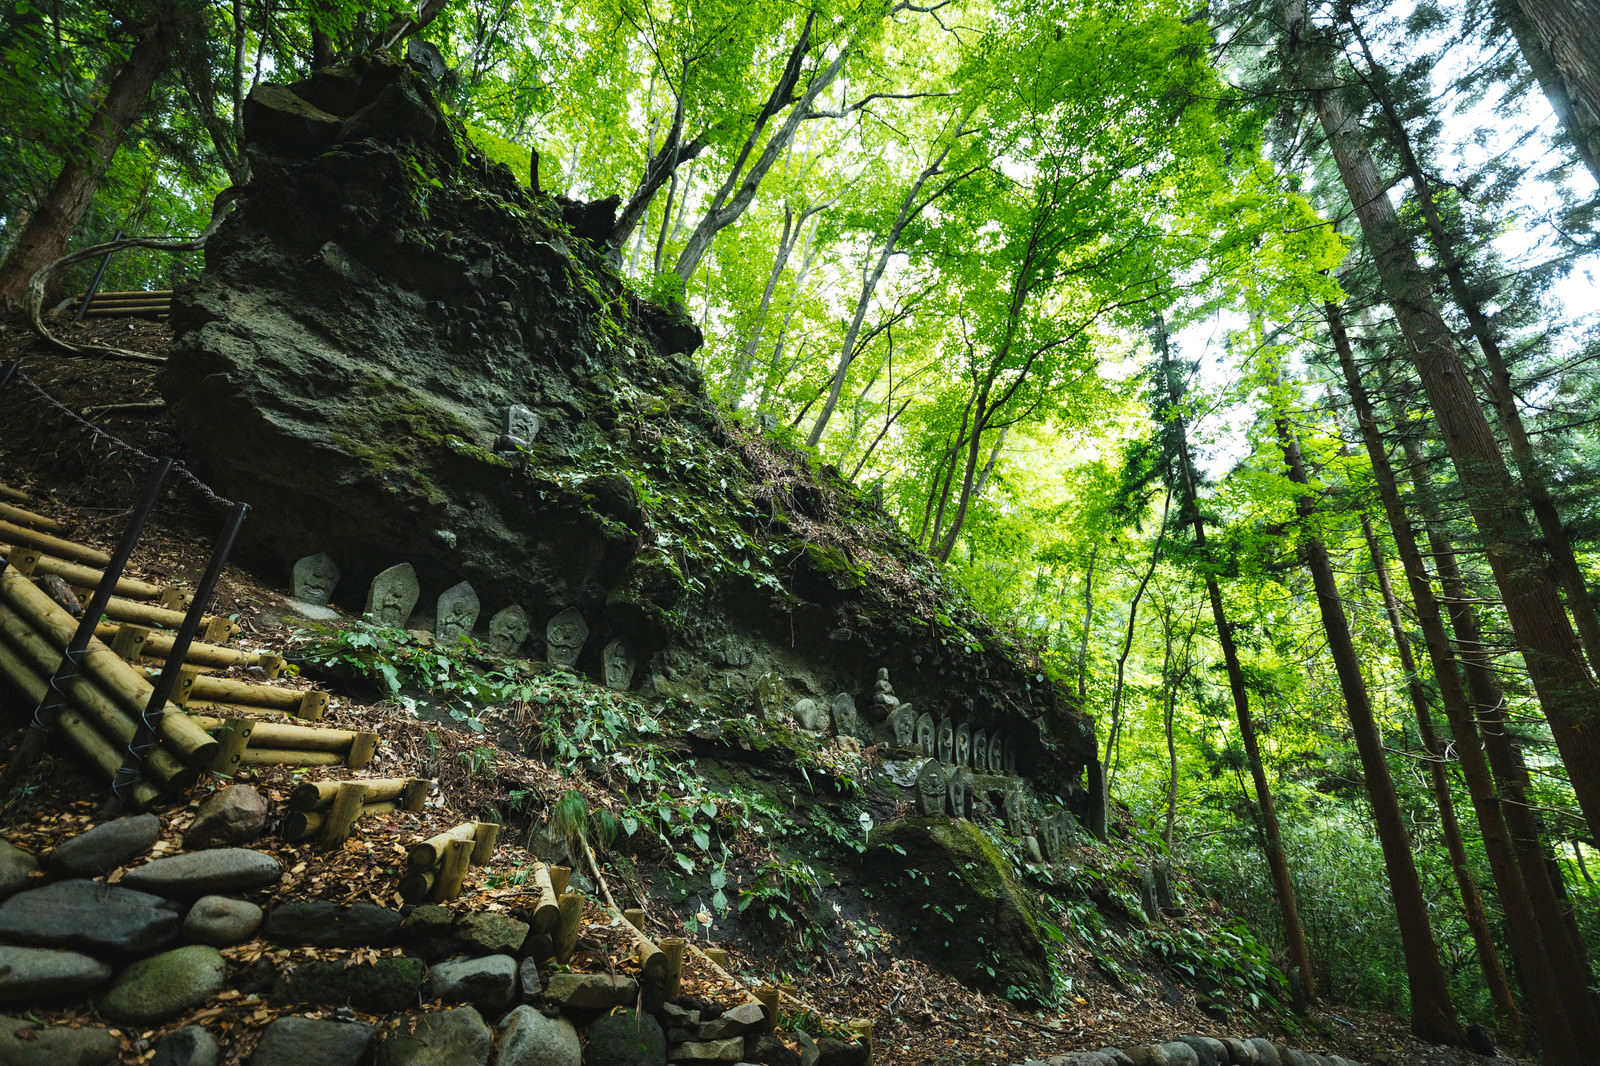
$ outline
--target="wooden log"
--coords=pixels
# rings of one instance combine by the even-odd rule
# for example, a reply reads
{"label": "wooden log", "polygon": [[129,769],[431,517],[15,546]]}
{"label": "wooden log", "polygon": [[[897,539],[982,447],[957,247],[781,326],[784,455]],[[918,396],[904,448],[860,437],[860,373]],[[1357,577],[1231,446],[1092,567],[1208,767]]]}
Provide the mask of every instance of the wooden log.
{"label": "wooden log", "polygon": [[397,890],[405,902],[412,903],[426,899],[431,893],[434,884],[440,871],[436,868],[407,871],[400,879]]}
{"label": "wooden log", "polygon": [[560,919],[559,900],[554,890],[548,867],[545,863],[535,863],[534,868],[534,882],[539,894],[539,900],[534,909],[530,924],[533,932],[540,934],[553,934],[557,929]]}
{"label": "wooden log", "polygon": [[305,695],[302,691],[274,686],[252,684],[201,674],[195,677],[185,697],[192,705],[195,701],[223,703],[271,709],[293,714],[300,709]]}
{"label": "wooden log", "polygon": [[576,892],[569,891],[563,893],[558,901],[559,909],[559,921],[553,939],[553,950],[556,961],[563,964],[569,962],[574,951],[582,929],[583,898]]}
{"label": "wooden log", "polygon": [[219,645],[227,643],[242,632],[241,627],[231,619],[221,616],[209,616],[202,619],[201,639],[210,644]]}
{"label": "wooden log", "polygon": [[255,722],[247,718],[234,718],[227,721],[215,733],[219,746],[210,768],[211,772],[225,778],[235,777],[248,745]]}
{"label": "wooden log", "polygon": [[358,770],[363,769],[370,764],[375,754],[379,738],[376,732],[356,732],[346,753],[345,764],[349,769]]}
{"label": "wooden log", "polygon": [[[256,653],[193,641],[185,653],[184,662],[219,669],[259,666],[265,669],[268,677],[275,677],[282,671],[283,661],[277,654]],[[176,634],[153,631],[126,623],[121,624],[101,622],[96,628],[96,635],[118,649],[115,641],[121,633],[131,628],[142,631],[141,654],[162,657],[169,655],[176,640]],[[122,656],[130,659],[136,656]]]}
{"label": "wooden log", "polygon": [[[113,782],[122,762],[122,752],[97,733],[81,715],[70,707],[63,707],[55,721],[61,732],[79,751],[102,771]],[[143,809],[159,798],[160,791],[154,784],[141,778],[122,794],[122,799],[136,809]]]}
{"label": "wooden log", "polygon": [[[317,834],[325,825],[330,813],[327,809],[317,811],[292,811],[285,815],[280,834],[286,840],[291,841],[305,839]],[[356,818],[387,815],[398,809],[395,803],[391,801],[363,804]]]}
{"label": "wooden log", "polygon": [[474,843],[471,839],[454,839],[449,842],[429,896],[430,902],[441,903],[459,897],[469,866]]}
{"label": "wooden log", "polygon": [[727,949],[719,948],[708,948],[703,949],[703,956],[713,965],[719,967],[725,967],[728,960]]}
{"label": "wooden log", "polygon": [[[69,646],[77,621],[28,580],[7,570],[0,574],[0,610],[23,622],[37,634],[59,649]],[[151,684],[101,642],[92,638],[81,661],[81,667],[99,687],[134,716],[143,715],[153,691]],[[209,764],[215,753],[216,742],[177,707],[169,702],[160,721],[159,734],[176,756],[188,766],[201,767]]]}
{"label": "wooden log", "polygon": [[28,503],[31,498],[27,492],[5,484],[0,482],[0,496],[14,501],[18,503]]}
{"label": "wooden log", "polygon": [[678,996],[680,989],[682,965],[685,946],[685,939],[677,937],[665,937],[658,942],[658,947],[666,959],[666,970],[662,994],[664,999],[669,1000]]}
{"label": "wooden log", "polygon": [[293,712],[294,716],[304,721],[317,721],[322,719],[330,703],[330,697],[327,692],[316,690],[304,692],[299,705]]}
{"label": "wooden log", "polygon": [[305,767],[342,765],[344,760],[341,754],[333,752],[290,749],[249,747],[241,754],[240,765],[264,765]]}
{"label": "wooden log", "polygon": [[110,555],[104,551],[45,533],[8,521],[0,520],[0,537],[11,543],[36,548],[55,557],[92,567],[104,567],[110,564]]}
{"label": "wooden log", "polygon": [[[103,577],[102,571],[53,557],[35,548],[11,546],[0,542],[0,554],[7,555],[12,564],[25,573],[55,574],[76,589],[89,590],[97,587]],[[124,576],[119,578],[114,587],[117,596],[133,600],[152,600],[160,596],[161,588],[153,584]]]}
{"label": "wooden log", "polygon": [[152,631],[145,627],[126,623],[120,624],[99,623],[96,627],[96,636],[107,643],[117,656],[127,662],[135,662],[142,656],[147,641]]}
{"label": "wooden log", "polygon": [[175,586],[166,586],[161,589],[157,599],[158,603],[162,608],[185,613],[189,608],[192,601],[192,592],[187,589]]}
{"label": "wooden log", "polygon": [[325,849],[341,848],[349,836],[351,828],[363,809],[363,792],[359,783],[345,782],[339,786],[331,806],[327,812],[318,837],[318,844]]}
{"label": "wooden log", "polygon": [[864,1045],[867,1051],[866,1066],[872,1066],[875,1062],[874,1023],[868,1019],[857,1018],[849,1021],[846,1026],[856,1036],[856,1042]]}
{"label": "wooden log", "polygon": [[55,519],[40,515],[11,504],[0,503],[0,518],[17,524],[27,526],[46,533],[65,533],[69,528],[68,524]]}
{"label": "wooden log", "polygon": [[[303,782],[295,787],[288,799],[288,807],[294,811],[315,811],[330,807],[339,788],[347,782],[341,781]],[[362,790],[364,803],[371,804],[399,799],[412,781],[425,779],[391,778],[360,779],[355,782]]]}
{"label": "wooden log", "polygon": [[407,780],[406,786],[402,793],[399,801],[401,809],[410,812],[420,812],[423,808],[427,796],[433,784],[432,780],[424,778],[412,778]]}
{"label": "wooden log", "polygon": [[550,865],[549,870],[552,886],[558,898],[566,893],[570,879],[571,871],[570,867],[559,865]]}
{"label": "wooden log", "polygon": [[445,831],[409,847],[407,853],[407,870],[428,869],[439,865],[450,842],[456,840],[475,840],[477,822],[469,821],[459,824]]}
{"label": "wooden log", "polygon": [[474,848],[471,859],[474,866],[480,866],[485,865],[491,860],[501,827],[497,822],[479,822],[474,835]]}
{"label": "wooden log", "polygon": [[[251,744],[268,747],[339,754],[341,762],[357,735],[355,731],[294,725],[277,721],[261,721],[255,727]],[[207,731],[220,727],[225,719],[195,714],[192,719]]]}
{"label": "wooden log", "polygon": [[765,1018],[760,1028],[763,1032],[772,1029],[776,1022],[780,991],[776,985],[764,984],[757,987],[753,993],[755,998],[762,1006]]}
{"label": "wooden log", "polygon": [[[4,622],[0,623],[0,668],[18,684],[26,697],[36,705],[42,702],[48,689],[48,678],[61,658],[60,653],[29,631],[19,641]],[[135,719],[84,675],[78,675],[65,683],[61,690],[100,734],[125,749],[136,737]],[[170,751],[157,747],[148,753],[144,762],[146,776],[174,790],[187,789],[198,779],[198,773],[175,758]]]}
{"label": "wooden log", "polygon": [[622,911],[623,919],[637,931],[642,932],[643,924],[645,917],[645,911],[641,908],[627,908]]}
{"label": "wooden log", "polygon": [[658,989],[663,987],[667,971],[667,959],[656,944],[631,922],[626,920],[622,922],[623,928],[631,932],[636,942],[636,951],[641,969],[640,983],[651,985]]}

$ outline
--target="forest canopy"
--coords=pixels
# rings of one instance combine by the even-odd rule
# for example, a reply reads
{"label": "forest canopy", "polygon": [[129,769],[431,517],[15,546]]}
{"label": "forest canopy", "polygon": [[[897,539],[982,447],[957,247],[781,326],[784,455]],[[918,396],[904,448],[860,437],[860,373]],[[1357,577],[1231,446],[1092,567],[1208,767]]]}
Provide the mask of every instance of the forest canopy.
{"label": "forest canopy", "polygon": [[[1077,0],[597,0],[577,7],[538,0],[427,0],[414,8],[208,0],[6,0],[0,32],[0,306],[19,309],[31,275],[64,254],[121,235],[194,237],[219,194],[251,180],[241,117],[250,91],[363,55],[384,54],[422,68],[485,154],[543,193],[618,204],[602,238],[618,271],[642,294],[683,308],[706,332],[700,368],[729,417],[750,421],[853,481],[1073,691],[1097,723],[1102,786],[1125,813],[1107,830],[1147,835],[1271,940],[1305,996],[1407,1009],[1419,1036],[1459,1040],[1462,1017],[1535,1032],[1549,1062],[1578,1062],[1600,1039],[1590,960],[1600,934],[1592,872],[1600,807],[1600,513],[1596,513],[1596,180],[1600,173],[1600,11],[1592,0],[1472,0],[1385,5]],[[200,258],[133,249],[112,260],[105,288],[169,288],[197,275]],[[83,288],[92,263],[64,276],[67,294]]]}

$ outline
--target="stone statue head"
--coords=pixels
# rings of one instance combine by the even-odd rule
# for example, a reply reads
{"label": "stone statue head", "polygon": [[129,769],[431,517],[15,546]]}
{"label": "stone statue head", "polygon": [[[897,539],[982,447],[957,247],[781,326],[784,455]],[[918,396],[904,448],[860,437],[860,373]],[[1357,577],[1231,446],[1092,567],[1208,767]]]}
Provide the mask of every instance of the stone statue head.
{"label": "stone statue head", "polygon": [[299,559],[293,566],[292,584],[293,598],[302,603],[318,606],[327,606],[340,578],[340,571],[333,558],[324,552]]}
{"label": "stone statue head", "polygon": [[491,617],[488,627],[488,638],[486,642],[490,650],[497,654],[511,656],[522,646],[529,632],[529,622],[525,611],[519,605],[511,605],[501,610]]}
{"label": "stone statue head", "polygon": [[562,665],[571,666],[576,663],[589,632],[588,626],[580,612],[574,608],[568,608],[552,618],[546,626],[547,660]]}

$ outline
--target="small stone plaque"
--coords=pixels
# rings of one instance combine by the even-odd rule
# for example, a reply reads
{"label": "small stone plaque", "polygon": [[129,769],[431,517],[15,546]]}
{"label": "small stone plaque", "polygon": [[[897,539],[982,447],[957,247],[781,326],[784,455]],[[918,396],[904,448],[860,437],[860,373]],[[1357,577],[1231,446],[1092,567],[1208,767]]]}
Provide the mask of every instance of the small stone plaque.
{"label": "small stone plaque", "polygon": [[469,636],[477,622],[481,606],[476,592],[468,582],[463,581],[441,593],[437,603],[435,629],[436,640],[453,643],[461,638]]}
{"label": "small stone plaque", "polygon": [[510,605],[491,617],[488,627],[488,636],[485,642],[490,651],[501,656],[513,656],[526,640],[530,628],[528,617],[523,608],[517,605]]}
{"label": "small stone plaque", "polygon": [[620,637],[609,642],[602,651],[603,668],[607,687],[619,691],[627,691],[631,686],[636,667],[636,663],[631,647]]}
{"label": "small stone plaque", "polygon": [[937,760],[929,758],[921,767],[916,778],[916,784],[920,812],[925,816],[942,815],[945,810],[947,799],[947,784],[946,775]]}
{"label": "small stone plaque", "polygon": [[299,559],[293,566],[292,585],[293,598],[300,603],[323,607],[328,605],[340,578],[340,570],[331,556],[325,552]]}
{"label": "small stone plaque", "polygon": [[571,666],[575,665],[589,634],[589,628],[581,613],[575,608],[569,608],[552,617],[546,628],[547,660],[560,665]]}
{"label": "small stone plaque", "polygon": [[410,563],[402,562],[383,571],[374,578],[369,591],[365,612],[375,624],[400,628],[405,627],[420,595],[420,589],[415,571]]}
{"label": "small stone plaque", "polygon": [[954,734],[954,761],[957,766],[964,767],[969,766],[971,741],[968,723],[963,723],[956,727]]}
{"label": "small stone plaque", "polygon": [[1004,773],[1004,755],[1002,738],[997,734],[989,739],[988,762],[988,768],[991,773],[997,775]]}
{"label": "small stone plaque", "polygon": [[971,766],[977,773],[986,773],[988,769],[988,747],[987,734],[985,730],[979,729],[972,735],[972,757]]}
{"label": "small stone plaque", "polygon": [[951,764],[954,760],[954,728],[948,718],[941,718],[938,723],[936,733],[936,744],[937,756],[943,764]]}
{"label": "small stone plaque", "polygon": [[936,728],[931,714],[925,712],[916,718],[914,743],[920,747],[924,755],[932,756],[936,754],[935,740]]}
{"label": "small stone plaque", "polygon": [[900,705],[889,715],[889,728],[892,741],[897,748],[908,749],[915,741],[916,713],[909,705]]}

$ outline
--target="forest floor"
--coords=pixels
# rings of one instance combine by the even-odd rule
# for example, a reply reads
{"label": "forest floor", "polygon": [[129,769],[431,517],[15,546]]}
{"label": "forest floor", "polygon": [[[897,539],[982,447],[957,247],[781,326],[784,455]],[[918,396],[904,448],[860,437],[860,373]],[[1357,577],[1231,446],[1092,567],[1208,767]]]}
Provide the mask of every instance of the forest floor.
{"label": "forest floor", "polygon": [[[874,1019],[880,1062],[909,1066],[1017,1062],[1077,1050],[1170,1040],[1181,1034],[1273,1037],[1303,1049],[1338,1053],[1357,1062],[1446,1066],[1531,1062],[1421,1044],[1409,1036],[1401,1017],[1325,1004],[1295,1019],[1235,1012],[1223,1023],[1200,1011],[1193,991],[1159,975],[1107,982],[1089,950],[1067,964],[1074,989],[1064,1010],[1023,1010],[998,997],[977,993],[901,953],[886,933],[870,945],[811,951],[772,940],[717,940],[730,950],[730,971],[769,980],[792,974],[800,997],[825,1017]],[[162,414],[151,365],[45,351],[22,324],[0,322],[0,363],[22,357],[25,376],[0,391],[0,482],[30,490],[44,512],[73,521],[79,539],[104,545],[114,540],[149,471],[151,455],[182,455],[178,435]],[[427,808],[400,824],[357,832],[343,849],[329,853],[271,838],[255,845],[279,855],[289,872],[276,898],[319,898],[398,905],[392,872],[401,843],[503,805],[509,788],[528,790],[550,802],[570,788],[584,792],[593,807],[609,803],[603,783],[571,778],[550,762],[500,748],[484,773],[484,736],[452,723],[423,721],[392,704],[338,694],[326,718],[331,726],[379,731],[384,739],[373,772],[412,773],[425,762],[438,783]],[[79,774],[71,757],[46,758],[0,818],[6,839],[37,854],[96,821],[105,788]],[[129,568],[132,575],[162,583],[193,583],[206,563],[221,516],[192,492],[174,490],[164,499]],[[239,621],[242,647],[282,653],[295,641],[283,581],[229,566],[212,609]],[[165,326],[137,320],[113,319],[56,327],[64,338],[161,355],[171,339]],[[682,934],[679,916],[658,890],[648,862],[602,863],[613,891],[645,905],[656,934]],[[488,866],[468,881],[473,905],[490,907],[523,894],[514,872],[532,860],[511,831]],[[207,1022],[260,1028],[278,1011],[218,1005],[205,1007]],[[283,796],[305,773],[253,767],[241,775],[270,798]],[[206,792],[204,785],[192,800],[157,808],[173,847]],[[0,719],[0,757],[9,757],[23,734],[21,716]],[[96,437],[37,390],[98,425],[105,435]],[[80,1011],[40,1014],[46,1022],[94,1020]],[[185,1016],[162,1028],[165,1032],[195,1019]]]}

